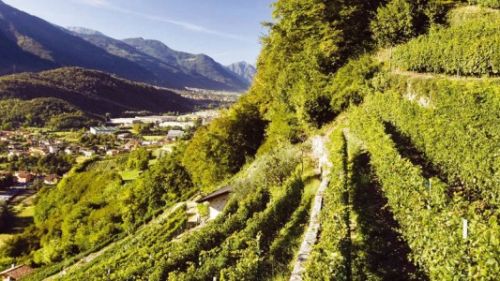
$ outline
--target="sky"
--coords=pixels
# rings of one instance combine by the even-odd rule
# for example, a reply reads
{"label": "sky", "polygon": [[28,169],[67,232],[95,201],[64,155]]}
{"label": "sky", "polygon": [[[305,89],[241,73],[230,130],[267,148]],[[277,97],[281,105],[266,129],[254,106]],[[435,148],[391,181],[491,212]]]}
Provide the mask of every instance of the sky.
{"label": "sky", "polygon": [[261,26],[262,22],[271,20],[272,4],[273,0],[2,0],[7,4],[55,24],[65,27],[72,26],[84,27],[96,30],[116,39],[122,39],[136,37],[159,40],[176,50],[194,53],[204,53],[225,64],[241,61],[255,63],[261,48],[260,39],[267,31]]}

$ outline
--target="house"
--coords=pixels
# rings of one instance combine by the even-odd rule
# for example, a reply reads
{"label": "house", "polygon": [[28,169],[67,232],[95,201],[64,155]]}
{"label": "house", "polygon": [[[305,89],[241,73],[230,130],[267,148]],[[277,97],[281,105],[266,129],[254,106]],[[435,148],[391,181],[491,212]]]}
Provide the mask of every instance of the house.
{"label": "house", "polygon": [[117,128],[113,127],[107,127],[101,126],[103,127],[91,127],[90,129],[90,133],[94,135],[108,135],[116,133],[118,130]]}
{"label": "house", "polygon": [[119,154],[120,152],[120,150],[116,149],[110,149],[106,151],[106,155],[109,156],[115,156]]}
{"label": "house", "polygon": [[46,156],[48,154],[48,150],[42,147],[32,147],[28,149],[31,156]]}
{"label": "house", "polygon": [[180,130],[169,130],[169,131],[166,138],[170,141],[174,141],[183,137],[184,135],[184,131]]}
{"label": "house", "polygon": [[216,218],[223,210],[229,199],[230,195],[232,192],[232,187],[227,186],[221,189],[208,195],[201,199],[195,202],[200,203],[208,203],[209,209],[209,220],[212,220]]}
{"label": "house", "polygon": [[117,138],[120,140],[125,140],[131,137],[132,135],[129,133],[121,133],[117,135]]}
{"label": "house", "polygon": [[60,151],[60,147],[56,145],[50,145],[46,148],[48,148],[48,152],[51,154],[56,154]]}
{"label": "house", "polygon": [[44,184],[49,185],[56,185],[58,183],[59,179],[59,177],[58,176],[54,174],[51,174],[44,177]]}
{"label": "house", "polygon": [[78,150],[76,148],[70,147],[68,147],[64,149],[64,153],[68,155],[72,155],[76,154]]}
{"label": "house", "polygon": [[81,152],[84,156],[89,158],[95,155],[96,152],[94,150],[88,149],[86,150],[81,150]]}
{"label": "house", "polygon": [[29,183],[34,180],[34,176],[32,173],[24,171],[19,171],[14,174],[14,175],[18,183],[22,184],[26,184]]}
{"label": "house", "polygon": [[29,275],[35,270],[30,267],[25,265],[21,265],[19,266],[14,266],[2,272],[0,272],[0,278],[4,281],[15,281],[20,280],[25,277]]}

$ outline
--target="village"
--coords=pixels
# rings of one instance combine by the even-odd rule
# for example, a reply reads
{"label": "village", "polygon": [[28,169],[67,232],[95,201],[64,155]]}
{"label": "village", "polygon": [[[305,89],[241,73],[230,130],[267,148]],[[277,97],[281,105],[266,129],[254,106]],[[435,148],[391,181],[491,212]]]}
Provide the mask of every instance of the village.
{"label": "village", "polygon": [[43,167],[42,159],[51,158],[50,165],[58,165],[60,159],[76,163],[81,162],[93,157],[112,157],[124,153],[130,152],[140,147],[158,151],[160,155],[171,151],[172,146],[178,140],[189,137],[194,131],[196,127],[207,124],[217,116],[218,110],[196,112],[191,114],[175,116],[171,115],[149,116],[110,119],[101,126],[87,128],[74,132],[49,132],[32,129],[23,129],[15,131],[0,131],[0,201],[8,201],[27,190],[40,188],[40,185],[51,186],[56,185],[66,171],[56,171],[47,167]]}

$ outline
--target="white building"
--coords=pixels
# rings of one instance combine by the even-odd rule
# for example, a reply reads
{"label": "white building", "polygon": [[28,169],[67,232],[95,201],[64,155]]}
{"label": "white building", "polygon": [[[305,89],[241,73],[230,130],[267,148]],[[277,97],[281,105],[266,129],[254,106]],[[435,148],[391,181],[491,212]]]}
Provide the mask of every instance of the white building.
{"label": "white building", "polygon": [[183,137],[185,133],[181,130],[170,130],[167,135],[167,139],[173,141],[177,140]]}
{"label": "white building", "polygon": [[90,133],[94,135],[107,135],[116,133],[118,130],[117,128],[113,127],[91,127],[90,129]]}
{"label": "white building", "polygon": [[222,212],[228,201],[231,193],[232,193],[232,187],[225,187],[197,201],[197,203],[203,203],[208,202],[209,208],[209,220],[213,220],[214,219]]}

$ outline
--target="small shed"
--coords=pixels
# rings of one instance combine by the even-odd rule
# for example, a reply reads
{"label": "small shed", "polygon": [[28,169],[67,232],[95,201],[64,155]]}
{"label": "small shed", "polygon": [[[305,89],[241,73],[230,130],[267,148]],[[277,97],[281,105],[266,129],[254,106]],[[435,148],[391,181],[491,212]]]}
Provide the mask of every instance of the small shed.
{"label": "small shed", "polygon": [[13,281],[20,280],[25,277],[32,273],[34,270],[30,267],[26,265],[21,265],[17,266],[13,266],[13,267],[2,272],[0,272],[0,278],[4,281]]}
{"label": "small shed", "polygon": [[227,186],[212,193],[197,201],[197,203],[203,203],[208,202],[209,208],[209,220],[212,220],[216,218],[223,210],[229,199],[230,195],[233,192],[232,187],[228,186]]}

